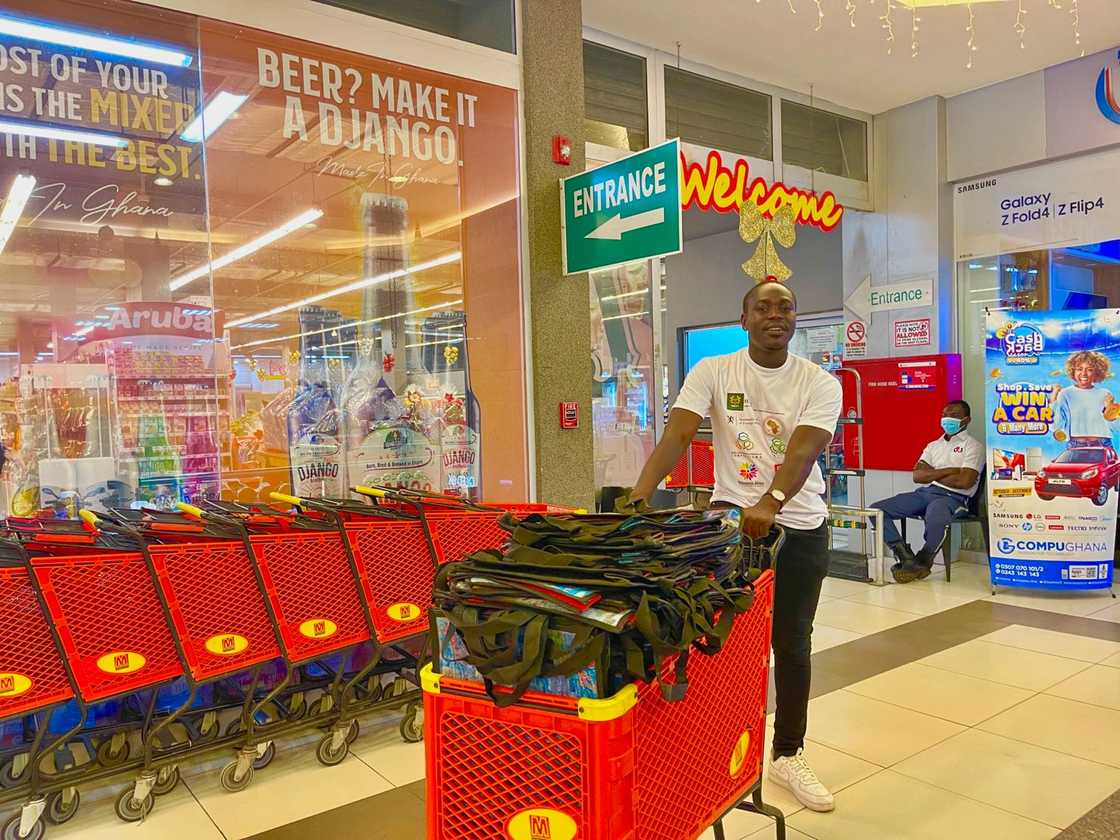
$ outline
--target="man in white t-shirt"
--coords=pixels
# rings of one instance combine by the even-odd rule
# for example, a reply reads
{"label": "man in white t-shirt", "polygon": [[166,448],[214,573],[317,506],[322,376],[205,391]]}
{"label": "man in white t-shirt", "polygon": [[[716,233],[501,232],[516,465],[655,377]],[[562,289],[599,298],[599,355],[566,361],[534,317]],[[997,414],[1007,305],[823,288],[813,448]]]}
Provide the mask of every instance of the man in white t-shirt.
{"label": "man in white t-shirt", "polygon": [[776,562],[773,640],[776,693],[776,721],[769,776],[812,810],[831,811],[834,798],[805,762],[803,751],[810,688],[812,625],[829,561],[824,481],[817,460],[834,435],[843,397],[838,380],[810,361],[787,353],[796,325],[796,298],[788,286],[772,281],[752,287],[743,300],[741,323],[749,335],[749,347],[735,353],[700,360],[686,377],[663,436],[644,467],[631,498],[647,498],[679,460],[705,417],[711,418],[715,456],[714,505],[741,507],[744,530],[753,537],[765,537],[776,523],[784,528],[787,537]]}
{"label": "man in white t-shirt", "polygon": [[[884,511],[883,538],[899,561],[892,567],[892,575],[898,583],[907,583],[928,577],[934,560],[941,548],[952,520],[967,511],[972,497],[976,493],[985,462],[984,445],[965,432],[971,420],[969,403],[956,399],[945,406],[940,420],[943,434],[926,446],[913,470],[913,481],[921,486],[917,490],[896,495],[870,506]],[[925,544],[916,555],[902,538],[894,522],[895,519],[922,518],[925,524]]]}

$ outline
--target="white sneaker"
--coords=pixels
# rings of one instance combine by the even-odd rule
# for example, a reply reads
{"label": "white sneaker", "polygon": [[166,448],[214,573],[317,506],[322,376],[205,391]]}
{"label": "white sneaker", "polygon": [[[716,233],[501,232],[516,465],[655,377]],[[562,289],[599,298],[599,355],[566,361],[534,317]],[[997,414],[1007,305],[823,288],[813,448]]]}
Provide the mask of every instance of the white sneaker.
{"label": "white sneaker", "polygon": [[801,749],[792,757],[783,756],[772,760],[770,764],[769,775],[770,780],[790,791],[801,804],[813,811],[826,812],[834,810],[834,798],[807,763]]}

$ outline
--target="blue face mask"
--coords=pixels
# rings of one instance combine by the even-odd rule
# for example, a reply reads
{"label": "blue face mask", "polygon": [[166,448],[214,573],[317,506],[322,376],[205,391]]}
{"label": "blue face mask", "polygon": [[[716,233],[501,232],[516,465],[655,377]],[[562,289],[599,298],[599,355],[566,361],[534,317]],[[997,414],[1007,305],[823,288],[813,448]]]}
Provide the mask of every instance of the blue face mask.
{"label": "blue face mask", "polygon": [[940,422],[943,430],[947,435],[952,436],[960,432],[962,427],[962,422],[960,419],[948,417],[942,417]]}

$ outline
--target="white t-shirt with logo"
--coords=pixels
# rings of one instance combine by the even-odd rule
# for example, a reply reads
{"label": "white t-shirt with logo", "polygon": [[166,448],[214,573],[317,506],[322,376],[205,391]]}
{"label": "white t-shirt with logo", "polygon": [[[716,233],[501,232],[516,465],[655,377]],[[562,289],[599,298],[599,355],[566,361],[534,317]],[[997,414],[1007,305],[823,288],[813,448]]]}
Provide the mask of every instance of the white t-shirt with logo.
{"label": "white t-shirt with logo", "polygon": [[[919,459],[935,469],[960,468],[969,468],[975,470],[979,476],[984,472],[986,456],[984,445],[965,432],[960,432],[947,440],[944,435],[929,443],[922,452]],[[970,497],[974,495],[979,485],[979,477],[976,483],[970,488],[966,490],[948,487],[938,482],[932,482],[935,486]]]}
{"label": "white t-shirt with logo", "polygon": [[[696,364],[685,379],[674,407],[711,419],[715,457],[715,485],[712,501],[746,507],[756,504],[771,486],[775,474],[783,462],[789,441],[796,426],[809,426],[834,433],[841,409],[842,391],[839,381],[813,362],[791,354],[780,368],[763,368],[752,361],[746,348],[732,354],[705,358]],[[784,527],[807,530],[820,526],[828,513],[822,496],[827,486],[816,462],[802,489],[785,503],[775,520]]]}

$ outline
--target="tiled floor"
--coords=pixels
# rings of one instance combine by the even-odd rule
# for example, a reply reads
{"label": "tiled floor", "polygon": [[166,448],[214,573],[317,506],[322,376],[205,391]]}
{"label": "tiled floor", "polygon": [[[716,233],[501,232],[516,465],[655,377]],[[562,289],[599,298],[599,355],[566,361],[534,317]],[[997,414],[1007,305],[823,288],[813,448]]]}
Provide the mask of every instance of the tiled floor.
{"label": "tiled floor", "polygon": [[[826,581],[815,630],[814,687],[806,754],[837,795],[836,812],[818,815],[801,809],[788,793],[768,784],[765,797],[788,815],[790,840],[1023,839],[1054,837],[1120,788],[1120,609],[1109,595],[1062,597],[1003,591],[992,598],[985,566],[955,564],[952,583],[944,582],[939,568],[927,582],[881,588],[832,578]],[[402,744],[392,717],[365,720],[351,756],[335,768],[322,768],[313,757],[315,737],[283,745],[275,761],[241,794],[227,794],[216,782],[222,758],[184,768],[184,782],[143,824],[123,826],[112,813],[113,798],[124,782],[83,793],[82,811],[68,826],[50,828],[51,839],[226,840],[254,836],[275,840],[322,837],[380,840],[417,840],[425,836],[424,746]],[[725,819],[728,840],[763,840],[776,836],[770,819],[737,811]]]}

